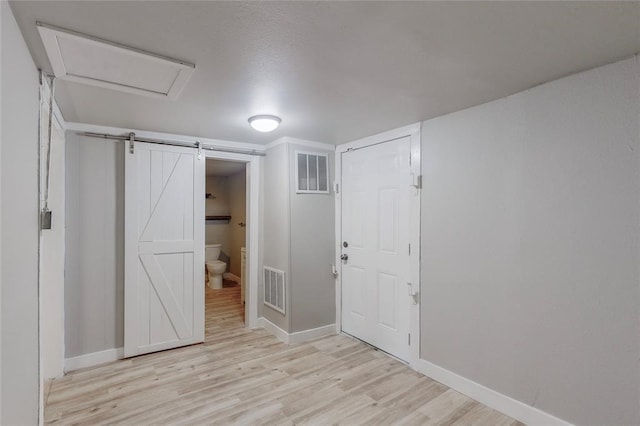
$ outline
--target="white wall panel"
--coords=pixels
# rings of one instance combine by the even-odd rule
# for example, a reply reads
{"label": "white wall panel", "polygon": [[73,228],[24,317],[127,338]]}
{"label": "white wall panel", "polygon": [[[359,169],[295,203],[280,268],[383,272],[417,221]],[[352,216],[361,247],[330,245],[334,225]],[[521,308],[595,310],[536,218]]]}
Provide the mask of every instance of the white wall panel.
{"label": "white wall panel", "polygon": [[38,192],[38,73],[7,1],[0,3],[1,25],[1,117],[0,176],[2,201],[0,205],[0,225],[2,232],[0,265],[1,295],[1,402],[1,424],[37,424],[40,398],[39,387],[38,332],[38,241],[39,237]]}

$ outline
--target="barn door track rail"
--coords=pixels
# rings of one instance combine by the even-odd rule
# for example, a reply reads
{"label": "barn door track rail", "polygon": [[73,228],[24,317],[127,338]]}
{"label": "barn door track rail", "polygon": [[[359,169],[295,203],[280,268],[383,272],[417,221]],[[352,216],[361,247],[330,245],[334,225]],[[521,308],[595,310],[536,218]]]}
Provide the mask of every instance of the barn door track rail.
{"label": "barn door track rail", "polygon": [[88,132],[80,132],[80,134],[84,136],[105,139],[127,141],[131,144],[129,150],[133,154],[133,143],[138,142],[151,143],[155,144],[176,146],[197,148],[212,151],[241,154],[260,156],[266,156],[266,153],[261,151],[235,148],[218,146],[209,144],[204,144],[199,141],[193,142],[188,142],[167,140],[142,137],[137,136],[132,132],[126,135],[118,135],[102,133]]}

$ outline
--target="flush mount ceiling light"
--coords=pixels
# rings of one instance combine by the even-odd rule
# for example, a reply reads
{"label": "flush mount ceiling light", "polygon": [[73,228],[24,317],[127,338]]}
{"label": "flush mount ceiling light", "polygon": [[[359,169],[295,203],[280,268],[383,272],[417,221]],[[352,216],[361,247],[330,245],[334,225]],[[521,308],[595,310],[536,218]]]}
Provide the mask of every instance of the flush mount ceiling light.
{"label": "flush mount ceiling light", "polygon": [[271,115],[257,115],[249,118],[248,120],[252,128],[258,131],[263,132],[270,132],[274,130],[278,127],[282,120],[279,117]]}

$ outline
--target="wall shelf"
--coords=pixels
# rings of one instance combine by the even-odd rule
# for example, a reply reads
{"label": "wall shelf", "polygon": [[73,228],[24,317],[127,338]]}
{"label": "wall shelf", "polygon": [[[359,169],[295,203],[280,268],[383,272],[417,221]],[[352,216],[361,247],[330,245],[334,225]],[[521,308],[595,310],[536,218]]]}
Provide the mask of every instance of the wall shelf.
{"label": "wall shelf", "polygon": [[231,221],[231,216],[225,215],[209,215],[205,217],[205,223],[208,224],[227,224]]}

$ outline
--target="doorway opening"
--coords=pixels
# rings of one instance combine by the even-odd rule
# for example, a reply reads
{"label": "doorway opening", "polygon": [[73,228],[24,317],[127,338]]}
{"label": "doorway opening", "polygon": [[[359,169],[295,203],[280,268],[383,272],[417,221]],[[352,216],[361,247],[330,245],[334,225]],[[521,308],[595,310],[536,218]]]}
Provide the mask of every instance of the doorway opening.
{"label": "doorway opening", "polygon": [[[246,263],[244,319],[244,327],[257,328],[259,220],[260,154],[231,152],[206,147],[202,149],[201,144],[167,143],[163,141],[140,141],[131,133],[125,161],[125,311],[124,356],[128,357],[205,342],[205,246],[206,158],[241,163],[245,169],[245,243]],[[225,262],[219,259],[222,245],[218,244],[218,253],[210,254],[212,273],[209,278],[213,287],[223,287],[225,279],[241,278],[227,273]],[[243,256],[241,250],[234,256],[237,260]],[[233,257],[227,252],[228,260]]]}
{"label": "doorway opening", "polygon": [[205,287],[205,341],[212,339],[221,328],[225,329],[244,326],[245,322],[246,265],[247,193],[247,175],[245,162],[207,158],[205,168]]}
{"label": "doorway opening", "polygon": [[[233,244],[234,249],[229,249],[230,271],[228,267],[222,278],[222,293],[230,293],[215,299],[213,289],[205,283],[205,341],[209,343],[210,327],[214,327],[218,330],[234,323],[245,328],[258,328],[258,290],[259,210],[260,170],[262,157],[255,155],[209,150],[203,152],[205,159],[204,193],[202,197],[205,203],[205,216],[215,216],[222,211],[215,209],[218,194],[214,193],[215,186],[209,186],[210,192],[206,186],[214,175],[227,175],[227,181],[231,181],[228,191],[237,191],[241,186],[242,179],[236,174],[244,173],[244,216],[229,214],[229,226],[234,234],[233,243],[229,240],[229,247]],[[208,224],[208,219],[205,223],[205,246],[216,239],[216,225]],[[233,201],[241,205],[233,208],[234,212],[242,209],[242,202],[235,193]],[[224,258],[224,243],[220,248]],[[208,200],[206,194],[211,194]],[[230,175],[237,175],[231,179]]]}

